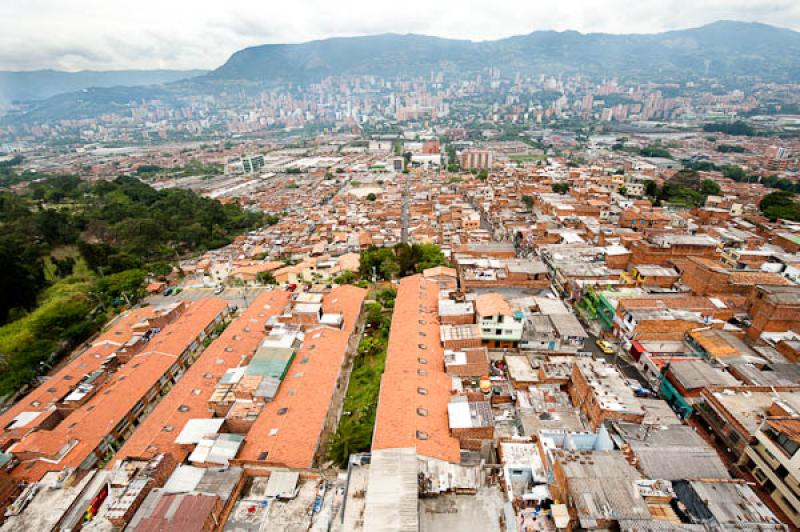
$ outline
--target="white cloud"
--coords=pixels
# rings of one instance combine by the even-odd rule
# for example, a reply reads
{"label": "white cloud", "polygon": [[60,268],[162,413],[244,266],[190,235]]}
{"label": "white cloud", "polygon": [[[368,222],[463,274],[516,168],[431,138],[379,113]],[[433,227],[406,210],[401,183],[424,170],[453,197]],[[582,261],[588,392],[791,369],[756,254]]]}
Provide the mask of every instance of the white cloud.
{"label": "white cloud", "polygon": [[646,33],[697,26],[720,19],[758,21],[800,30],[800,2],[793,0],[563,0],[557,2],[538,0],[342,0],[335,2],[328,0],[87,0],[1,0],[0,5],[0,69],[17,70],[52,68],[71,70],[85,69],[162,68],[213,68],[224,62],[233,52],[244,47],[268,43],[299,42],[326,37],[383,33],[416,33],[477,40],[493,39],[545,29],[621,33]]}

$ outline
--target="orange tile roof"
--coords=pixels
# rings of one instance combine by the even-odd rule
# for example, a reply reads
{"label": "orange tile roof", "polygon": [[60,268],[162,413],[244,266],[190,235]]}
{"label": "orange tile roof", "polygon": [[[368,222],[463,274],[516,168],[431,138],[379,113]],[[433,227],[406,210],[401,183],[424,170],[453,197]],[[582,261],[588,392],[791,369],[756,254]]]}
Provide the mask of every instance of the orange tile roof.
{"label": "orange tile roof", "polygon": [[265,336],[264,323],[271,317],[282,313],[290,298],[289,292],[275,290],[261,293],[244,312],[232,322],[220,336],[206,348],[177,384],[150,414],[115,456],[116,460],[132,457],[149,459],[160,453],[170,452],[177,462],[182,462],[191,450],[174,442],[189,419],[210,417],[208,413],[208,401],[218,381],[228,369],[239,365],[244,357],[251,357]]}
{"label": "orange tile roof", "polygon": [[96,450],[101,443],[136,406],[171,368],[176,360],[227,307],[227,302],[214,298],[208,298],[192,303],[179,319],[165,327],[142,353],[136,355],[109,379],[91,399],[71,413],[52,430],[33,433],[10,448],[11,452],[31,452],[51,456],[53,449],[60,449],[72,441],[76,444],[56,464],[37,460],[31,467],[31,462],[23,463],[12,472],[12,476],[21,480],[38,481],[45,472],[62,470],[67,467],[78,467]]}
{"label": "orange tile roof", "polygon": [[24,426],[12,430],[7,428],[14,418],[24,412],[44,412],[66,395],[76,386],[83,376],[98,369],[107,357],[132,338],[134,332],[132,328],[134,324],[153,316],[153,306],[132,310],[119,316],[109,324],[106,330],[83,352],[51,376],[43,383],[14,405],[0,416],[0,426],[4,427],[0,440],[0,446],[5,447],[12,439],[17,439],[37,426],[39,420],[33,420]]}
{"label": "orange tile roof", "polygon": [[500,314],[505,315],[511,315],[512,311],[510,306],[502,294],[496,293],[489,293],[485,294],[482,294],[476,297],[475,302],[476,311],[479,316],[491,316]]}
{"label": "orange tile roof", "polygon": [[448,417],[448,403],[450,399],[451,379],[445,372],[443,349],[439,342],[438,299],[439,288],[436,282],[424,280],[423,276],[415,275],[401,280],[394,308],[385,369],[381,384],[372,449],[408,448],[415,447],[419,455],[456,463],[460,462],[460,447],[457,439],[450,435]]}
{"label": "orange tile roof", "polygon": [[[344,316],[342,329],[323,327],[306,329],[304,341],[293,361],[274,399],[265,406],[247,434],[238,460],[300,468],[308,468],[312,466],[330,404],[340,376],[350,338],[354,331],[367,290],[351,286],[338,286],[322,298],[323,313],[340,313]],[[264,452],[269,453],[265,459],[259,459]]]}

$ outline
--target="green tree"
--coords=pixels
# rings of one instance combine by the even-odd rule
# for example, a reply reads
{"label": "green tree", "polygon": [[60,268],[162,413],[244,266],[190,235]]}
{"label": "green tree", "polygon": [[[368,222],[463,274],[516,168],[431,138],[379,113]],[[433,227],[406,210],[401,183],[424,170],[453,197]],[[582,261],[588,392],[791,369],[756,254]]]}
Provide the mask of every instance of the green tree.
{"label": "green tree", "polygon": [[643,147],[639,150],[639,154],[645,157],[654,157],[671,158],[671,154],[665,147],[658,145],[651,145]]}
{"label": "green tree", "polygon": [[147,273],[139,269],[132,269],[105,276],[97,280],[94,290],[104,301],[107,304],[134,303],[144,295],[144,283]]}
{"label": "green tree", "polygon": [[277,281],[274,276],[272,272],[268,272],[259,272],[256,276],[257,282],[263,285],[277,285]]}
{"label": "green tree", "polygon": [[721,190],[719,184],[712,180],[707,179],[702,181],[701,186],[701,193],[707,196],[710,195],[718,195]]}
{"label": "green tree", "polygon": [[800,205],[795,201],[793,193],[786,191],[777,191],[766,195],[760,202],[759,207],[762,213],[767,217],[774,221],[778,219],[784,219],[796,221],[800,221]]}
{"label": "green tree", "polygon": [[568,192],[570,187],[568,183],[562,182],[558,182],[560,183],[554,183],[552,186],[552,191],[563,195],[567,193]]}
{"label": "green tree", "polygon": [[366,199],[370,201],[375,201],[377,198],[376,194],[371,192],[367,195]]}
{"label": "green tree", "polygon": [[653,180],[648,180],[645,184],[645,191],[646,195],[654,198],[658,196],[658,186]]}
{"label": "green tree", "polygon": [[708,123],[703,125],[703,130],[707,132],[720,132],[734,136],[755,136],[756,134],[755,130],[746,122],[740,120],[730,123]]}
{"label": "green tree", "polygon": [[745,170],[738,166],[734,165],[727,165],[722,167],[722,172],[723,176],[731,179],[738,182],[746,180],[747,175]]}
{"label": "green tree", "polygon": [[356,274],[352,271],[346,270],[334,278],[334,283],[341,285],[348,284],[352,284],[356,282],[357,278]]}
{"label": "green tree", "polygon": [[527,210],[531,210],[533,206],[533,199],[531,196],[527,195],[523,195],[521,199],[523,204],[526,206]]}

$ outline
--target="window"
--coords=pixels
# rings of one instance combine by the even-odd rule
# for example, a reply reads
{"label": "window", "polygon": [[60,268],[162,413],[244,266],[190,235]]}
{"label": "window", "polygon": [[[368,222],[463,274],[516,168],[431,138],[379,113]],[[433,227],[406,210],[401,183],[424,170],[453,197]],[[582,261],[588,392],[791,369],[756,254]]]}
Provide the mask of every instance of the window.
{"label": "window", "polygon": [[416,438],[420,440],[426,440],[428,439],[428,435],[426,432],[422,431],[416,431]]}
{"label": "window", "polygon": [[300,364],[305,364],[309,362],[310,358],[308,357],[303,357],[305,358],[301,359]]}
{"label": "window", "polygon": [[782,448],[785,453],[790,457],[793,457],[796,452],[800,449],[800,444],[790,439],[784,434],[771,429],[765,431],[772,441]]}
{"label": "window", "polygon": [[417,368],[417,374],[420,376],[427,376],[427,370],[423,368],[419,368],[418,370]]}
{"label": "window", "polygon": [[423,357],[419,357],[418,359],[418,363],[424,365],[428,364],[427,363],[427,359]]}
{"label": "window", "polygon": [[285,415],[288,411],[288,409],[287,407],[283,407],[279,409],[278,408],[277,415],[281,416]]}
{"label": "window", "polygon": [[269,452],[268,451],[264,451],[260,453],[259,452],[258,459],[259,461],[263,461],[266,460],[269,454]]}
{"label": "window", "polygon": [[182,404],[177,409],[178,412],[180,412],[184,413],[189,411],[190,409],[190,407],[188,405]]}
{"label": "window", "polygon": [[424,417],[428,415],[428,413],[427,409],[421,407],[416,410],[418,415]]}
{"label": "window", "polygon": [[424,344],[418,344],[418,347],[423,350],[427,350],[427,346]]}
{"label": "window", "polygon": [[427,389],[423,387],[418,387],[417,389],[417,393],[420,395],[427,395]]}
{"label": "window", "polygon": [[174,429],[175,428],[171,425],[166,425],[161,428],[162,432],[172,432]]}

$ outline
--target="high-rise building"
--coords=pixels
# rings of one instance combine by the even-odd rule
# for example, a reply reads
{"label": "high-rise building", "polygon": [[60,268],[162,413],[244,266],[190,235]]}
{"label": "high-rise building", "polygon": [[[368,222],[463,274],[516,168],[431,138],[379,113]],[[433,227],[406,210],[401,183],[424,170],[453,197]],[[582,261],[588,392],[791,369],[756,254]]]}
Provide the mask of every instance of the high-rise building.
{"label": "high-rise building", "polygon": [[492,153],[488,150],[469,149],[460,153],[461,167],[465,169],[487,169],[491,167],[493,160]]}
{"label": "high-rise building", "polygon": [[264,166],[265,162],[264,156],[260,154],[255,155],[246,155],[242,157],[242,161],[243,171],[246,173],[256,173]]}

